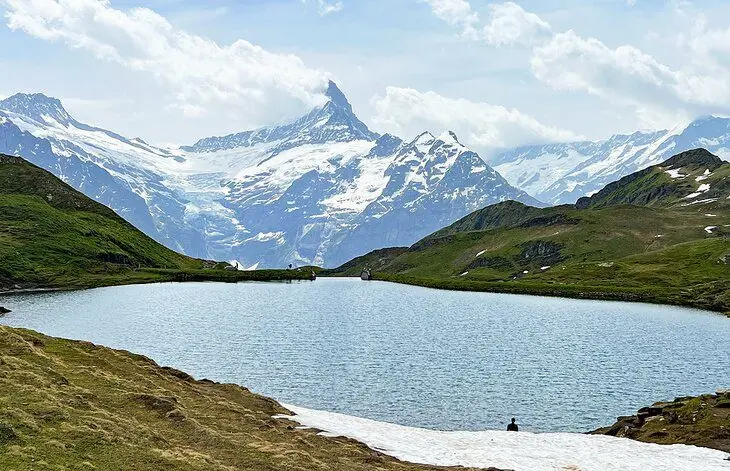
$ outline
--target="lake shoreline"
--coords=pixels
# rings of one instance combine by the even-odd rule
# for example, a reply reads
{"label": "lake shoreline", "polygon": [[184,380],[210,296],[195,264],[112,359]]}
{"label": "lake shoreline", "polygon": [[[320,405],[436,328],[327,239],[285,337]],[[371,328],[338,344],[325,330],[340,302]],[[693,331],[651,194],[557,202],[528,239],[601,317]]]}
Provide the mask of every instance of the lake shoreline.
{"label": "lake shoreline", "polygon": [[[75,292],[18,296],[0,300],[0,304],[14,311],[0,323],[31,329],[62,338],[83,339],[116,348],[138,352],[199,377],[246,385],[254,391],[289,403],[439,430],[471,430],[500,429],[505,418],[498,412],[520,418],[530,430],[576,432],[596,429],[656,398],[705,393],[727,383],[728,357],[699,346],[695,342],[716,343],[730,334],[728,320],[713,313],[653,305],[477,293],[445,292],[391,283],[367,283],[357,279],[320,279],[318,283],[262,283],[240,284],[210,283],[169,283],[125,286]],[[621,393],[595,397],[588,409],[582,398],[618,388]],[[657,362],[667,371],[663,378],[651,379]],[[532,404],[540,389],[555,392]],[[369,399],[368,383],[382,392]],[[657,342],[645,343],[646,335],[654,335]],[[541,387],[533,386],[539,373]],[[558,417],[575,414],[566,422]]]}
{"label": "lake shoreline", "polygon": [[[730,318],[730,309],[701,301],[687,300],[679,296],[670,296],[653,290],[635,291],[612,290],[608,287],[572,286],[561,286],[541,284],[520,284],[509,282],[489,282],[443,279],[431,279],[374,273],[372,280],[449,291],[478,292],[508,294],[603,301],[611,301],[652,304],[690,308],[718,313]],[[343,278],[355,278],[353,277],[328,276],[324,273],[322,277]]]}
{"label": "lake shoreline", "polygon": [[159,365],[150,358],[123,350],[114,350],[87,342],[50,337],[31,330],[0,326],[0,445],[0,469],[30,469],[40,466],[65,468],[111,469],[126,471],[145,469],[216,470],[224,468],[268,471],[312,469],[336,469],[346,471],[424,471],[438,468],[401,462],[351,439],[322,437],[314,430],[299,430],[285,421],[272,419],[274,415],[292,413],[273,400],[253,393],[242,386],[195,379],[182,371]]}
{"label": "lake shoreline", "polygon": [[171,270],[143,268],[135,271],[124,273],[122,277],[112,276],[84,279],[75,284],[62,283],[56,284],[52,283],[42,284],[35,283],[24,286],[19,283],[14,283],[19,288],[6,288],[0,287],[0,297],[25,294],[40,294],[52,292],[68,292],[107,287],[154,284],[159,283],[177,283],[200,282],[222,283],[311,281],[311,270],[265,270],[243,271],[205,270]]}
{"label": "lake shoreline", "polygon": [[[301,429],[287,424],[299,422],[297,416],[307,410],[283,405],[272,399],[254,394],[242,386],[195,379],[182,371],[158,365],[153,359],[122,350],[114,350],[88,342],[67,340],[48,336],[29,330],[0,326],[0,369],[5,387],[0,390],[0,397],[6,405],[0,412],[0,448],[9,447],[10,453],[0,453],[0,463],[18,465],[39,460],[66,465],[86,462],[107,465],[114,459],[118,469],[132,469],[143,460],[160,460],[154,455],[136,456],[124,466],[131,450],[141,453],[141,447],[149,447],[149,432],[166,434],[167,439],[154,447],[184,446],[211,459],[246,469],[313,469],[318,467],[301,453],[317,455],[317,460],[339,463],[336,469],[349,470],[436,470],[432,466],[397,460],[393,451],[383,454],[354,439],[322,436],[318,428]],[[125,423],[102,422],[88,429],[84,424],[99,414],[87,415],[89,405],[99,412],[108,404],[122,404],[138,425],[126,430]],[[259,441],[271,440],[270,445],[250,451],[244,444],[234,456],[224,450],[242,428],[259,431]],[[29,423],[27,417],[33,416],[41,398],[57,398],[55,405],[40,405],[40,410],[57,410],[58,420]],[[16,365],[23,364],[27,371],[45,371],[37,399],[26,374],[19,375]],[[499,437],[503,440],[549,438],[552,434],[484,432],[485,436]],[[83,456],[77,453],[75,440],[82,436],[106,437],[99,444],[84,448]],[[194,434],[210,433],[214,431],[217,438],[211,442],[193,440]],[[203,404],[216,397],[219,405],[230,404],[212,412]],[[89,375],[88,365],[90,361],[103,371],[103,376]],[[242,466],[251,459],[265,459],[266,467],[258,460],[260,468]],[[282,446],[298,457],[293,462],[281,454]],[[14,387],[27,391],[22,402],[13,393]],[[441,432],[422,430],[426,434],[459,435],[463,432]],[[390,424],[379,423],[389,429],[418,430]],[[659,442],[681,444],[693,441],[685,438]],[[377,423],[354,417],[347,417],[353,423]],[[656,452],[671,453],[671,447],[663,447]],[[640,441],[655,443],[649,435]],[[711,454],[716,465],[721,455]],[[94,429],[100,426],[104,434],[99,435]],[[111,439],[112,449],[102,444]],[[246,407],[249,412],[244,415],[240,407]],[[227,443],[219,449],[219,440]],[[107,382],[114,387],[107,392]],[[202,395],[203,403],[195,402]],[[468,432],[469,436],[483,432]]]}

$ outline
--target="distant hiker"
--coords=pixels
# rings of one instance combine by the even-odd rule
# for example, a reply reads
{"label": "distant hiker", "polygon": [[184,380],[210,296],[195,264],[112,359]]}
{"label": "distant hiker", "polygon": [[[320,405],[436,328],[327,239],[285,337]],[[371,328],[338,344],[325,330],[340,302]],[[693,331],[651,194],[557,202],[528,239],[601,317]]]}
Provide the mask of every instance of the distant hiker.
{"label": "distant hiker", "polygon": [[520,431],[519,430],[518,426],[516,423],[516,419],[514,418],[512,418],[510,424],[508,424],[507,429],[507,431],[516,432]]}

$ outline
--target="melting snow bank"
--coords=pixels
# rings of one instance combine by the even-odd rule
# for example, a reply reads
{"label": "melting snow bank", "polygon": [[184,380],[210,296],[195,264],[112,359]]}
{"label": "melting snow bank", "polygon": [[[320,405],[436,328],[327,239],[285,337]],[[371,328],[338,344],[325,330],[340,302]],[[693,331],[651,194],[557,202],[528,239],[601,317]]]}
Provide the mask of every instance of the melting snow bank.
{"label": "melting snow bank", "polygon": [[683,445],[659,445],[642,443],[626,439],[595,435],[556,433],[535,434],[527,432],[518,433],[495,431],[473,432],[442,432],[397,425],[328,412],[316,411],[288,405],[282,405],[296,414],[295,416],[275,416],[297,422],[304,426],[324,431],[325,436],[343,436],[357,440],[376,450],[404,461],[438,466],[494,467],[519,471],[653,471],[730,471],[730,462],[724,460],[728,454],[715,450]]}

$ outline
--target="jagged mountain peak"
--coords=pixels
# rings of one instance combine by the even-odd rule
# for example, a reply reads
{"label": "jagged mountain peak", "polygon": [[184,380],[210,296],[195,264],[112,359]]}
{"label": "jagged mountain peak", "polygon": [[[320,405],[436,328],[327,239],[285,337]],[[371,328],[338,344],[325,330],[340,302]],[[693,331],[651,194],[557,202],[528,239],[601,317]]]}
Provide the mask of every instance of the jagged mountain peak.
{"label": "jagged mountain peak", "polygon": [[41,122],[52,124],[54,121],[65,126],[75,123],[75,121],[66,110],[59,99],[40,93],[29,94],[23,93],[19,93],[0,101],[0,109],[1,109]]}
{"label": "jagged mountain peak", "polygon": [[348,100],[346,96],[332,80],[328,81],[328,87],[325,95],[329,100],[332,103],[347,110],[349,113],[353,113],[352,107]]}
{"label": "jagged mountain peak", "polygon": [[344,94],[334,82],[330,81],[326,92],[327,102],[313,109],[306,114],[286,124],[265,127],[219,137],[210,137],[202,139],[192,146],[183,146],[182,150],[190,152],[214,152],[254,146],[258,144],[277,143],[274,153],[304,144],[322,144],[330,142],[349,142],[358,140],[375,141],[380,135],[371,131],[354,113],[351,105]]}
{"label": "jagged mountain peak", "polygon": [[382,135],[376,140],[375,145],[369,154],[376,156],[385,156],[393,154],[399,147],[403,145],[403,140],[391,134],[385,134]]}
{"label": "jagged mountain peak", "polygon": [[455,132],[451,131],[446,131],[444,132],[438,136],[438,140],[443,142],[447,144],[457,144],[461,145]]}
{"label": "jagged mountain peak", "polygon": [[426,146],[430,146],[435,142],[436,138],[431,132],[425,131],[420,134],[413,139],[408,145],[414,147],[420,148]]}

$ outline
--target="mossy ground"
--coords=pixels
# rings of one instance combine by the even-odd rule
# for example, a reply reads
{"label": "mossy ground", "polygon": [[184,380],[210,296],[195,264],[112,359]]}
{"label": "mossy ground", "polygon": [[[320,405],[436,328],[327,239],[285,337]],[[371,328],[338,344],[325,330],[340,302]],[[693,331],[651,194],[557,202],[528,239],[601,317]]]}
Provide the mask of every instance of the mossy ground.
{"label": "mossy ground", "polygon": [[[730,227],[724,227],[720,222],[730,223],[730,213],[712,209],[713,217],[693,208],[668,209],[623,205],[616,207],[580,210],[568,207],[541,210],[509,225],[479,230],[447,232],[441,231],[419,242],[406,251],[395,251],[392,256],[384,258],[383,253],[364,256],[345,266],[324,273],[339,276],[357,276],[364,265],[375,266],[374,279],[407,283],[436,288],[469,290],[667,303],[730,312]],[[544,220],[547,214],[554,223],[531,225],[530,220]],[[709,225],[719,225],[711,234],[704,230]]]}
{"label": "mossy ground", "polygon": [[675,444],[680,443],[712,448],[730,453],[730,393],[720,395],[705,395],[697,397],[678,398],[671,402],[659,402],[646,409],[652,411],[650,417],[640,419],[638,416],[622,417],[612,426],[597,430],[593,433],[624,437],[646,442],[664,444]]}
{"label": "mossy ground", "polygon": [[81,342],[63,340],[20,329],[0,327],[0,469],[5,471],[48,470],[113,470],[117,471],[202,470],[344,470],[421,470],[437,468],[402,463],[373,451],[351,439],[319,437],[315,430],[297,430],[292,423],[271,417],[287,411],[274,401],[254,394],[242,387],[195,380],[184,373],[161,367],[145,357]]}

